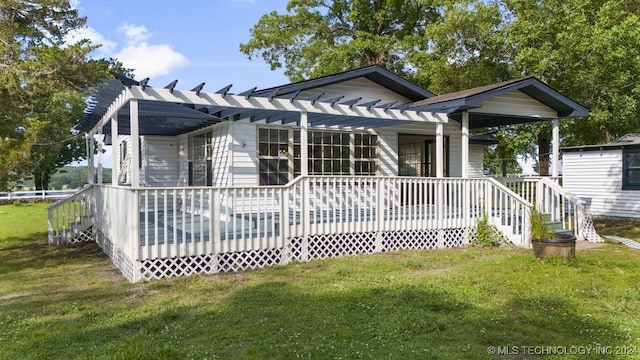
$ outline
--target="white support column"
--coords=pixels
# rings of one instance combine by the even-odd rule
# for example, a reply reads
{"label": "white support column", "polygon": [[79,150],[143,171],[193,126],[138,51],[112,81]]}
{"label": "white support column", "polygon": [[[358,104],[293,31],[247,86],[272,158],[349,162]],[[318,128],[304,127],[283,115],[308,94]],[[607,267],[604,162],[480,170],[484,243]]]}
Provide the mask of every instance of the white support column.
{"label": "white support column", "polygon": [[138,100],[133,98],[130,102],[130,126],[131,148],[131,160],[130,164],[131,174],[131,188],[138,188],[140,185],[140,175],[139,171],[140,157],[140,148],[139,129],[138,106]]}
{"label": "white support column", "polygon": [[97,179],[96,183],[98,184],[102,184],[103,166],[103,152],[104,142],[103,129],[101,125],[98,130],[98,137],[99,143],[98,141],[97,168]]}
{"label": "white support column", "polygon": [[552,177],[559,177],[559,143],[560,139],[559,132],[559,121],[557,118],[552,120],[552,160],[551,158],[552,164]]}
{"label": "white support column", "polygon": [[308,158],[309,160],[308,151],[308,119],[306,111],[300,111],[300,132],[301,150],[300,148],[301,154],[301,176],[308,176]]}
{"label": "white support column", "polygon": [[444,178],[444,156],[443,145],[444,147],[443,123],[439,121],[436,125],[436,178]]}
{"label": "white support column", "polygon": [[95,180],[94,157],[95,150],[94,141],[94,134],[95,133],[91,132],[86,135],[87,149],[88,176],[87,181],[88,184],[94,184]]}
{"label": "white support column", "polygon": [[120,163],[119,145],[118,141],[119,137],[118,131],[118,127],[117,112],[111,120],[111,124],[112,162],[112,185],[117,187],[120,173]]}
{"label": "white support column", "polygon": [[462,114],[461,134],[462,138],[461,148],[462,156],[462,170],[461,174],[462,178],[468,178],[469,156],[469,114],[466,110]]}

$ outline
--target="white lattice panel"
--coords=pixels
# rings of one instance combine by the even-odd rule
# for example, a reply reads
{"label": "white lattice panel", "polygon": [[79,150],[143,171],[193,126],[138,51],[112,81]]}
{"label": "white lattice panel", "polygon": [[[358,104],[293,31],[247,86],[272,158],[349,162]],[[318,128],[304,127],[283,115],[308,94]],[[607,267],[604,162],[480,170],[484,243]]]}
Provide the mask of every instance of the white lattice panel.
{"label": "white lattice panel", "polygon": [[592,242],[605,242],[596,231],[593,224],[592,216],[589,205],[583,205],[582,216],[583,220],[582,229],[582,235],[585,240]]}
{"label": "white lattice panel", "polygon": [[383,238],[382,242],[384,251],[395,251],[409,249],[434,249],[438,247],[438,230],[411,230],[409,231],[383,232]]}
{"label": "white lattice panel", "polygon": [[253,269],[257,269],[282,263],[282,249],[265,249],[263,250],[258,250],[238,252],[222,253],[217,255],[216,267],[216,271],[223,272],[232,272]]}
{"label": "white lattice panel", "polygon": [[463,245],[468,242],[465,229],[461,228],[455,228],[453,229],[447,229],[441,230],[439,235],[441,238],[441,247],[449,248],[454,247],[459,247]]}
{"label": "white lattice panel", "polygon": [[141,261],[140,271],[143,279],[150,280],[155,279],[159,279],[167,277],[172,277],[185,276],[200,273],[212,273],[214,269],[212,262],[214,256],[210,255],[201,255],[197,256],[165,258]]}
{"label": "white lattice panel", "polygon": [[290,258],[301,261],[307,261],[313,259],[321,259],[344,256],[353,255],[361,253],[373,253],[381,250],[377,242],[378,233],[372,232],[367,233],[359,233],[312,236],[305,239],[299,238],[295,238],[291,240]]}
{"label": "white lattice panel", "polygon": [[73,244],[85,242],[91,242],[96,240],[96,230],[94,226],[89,226],[89,227],[81,231],[77,231],[77,233],[69,238],[68,242],[69,244]]}

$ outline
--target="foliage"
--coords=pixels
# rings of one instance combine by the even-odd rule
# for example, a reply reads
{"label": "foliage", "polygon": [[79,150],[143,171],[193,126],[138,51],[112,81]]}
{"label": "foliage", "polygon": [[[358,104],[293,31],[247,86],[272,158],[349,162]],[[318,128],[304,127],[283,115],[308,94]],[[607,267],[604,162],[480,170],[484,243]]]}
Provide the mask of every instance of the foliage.
{"label": "foliage", "polygon": [[555,238],[555,232],[548,227],[547,220],[547,216],[539,211],[534,204],[530,210],[530,221],[531,237],[538,239],[551,239]]}
{"label": "foliage", "polygon": [[246,43],[240,45],[240,50],[251,57],[260,55],[273,69],[285,66],[285,74],[293,81],[325,75],[359,67],[376,64],[382,65],[400,74],[407,73],[407,68],[412,65],[406,54],[414,52],[426,52],[430,44],[423,41],[428,26],[441,18],[434,1],[424,0],[399,1],[395,0],[337,0],[333,1],[313,0],[292,0],[287,4],[287,14],[270,13],[262,16],[251,30],[251,39]]}
{"label": "foliage", "polygon": [[81,157],[84,140],[72,129],[82,112],[84,95],[99,79],[107,77],[109,66],[118,63],[112,59],[91,60],[87,55],[96,48],[87,39],[74,44],[65,43],[64,38],[69,32],[84,25],[85,19],[78,16],[77,10],[72,9],[68,0],[11,0],[0,3],[0,76],[0,115],[4,119],[0,124],[0,188],[6,188],[9,181],[19,178],[30,172],[37,178],[39,187],[46,187],[48,177],[56,167],[75,161]]}
{"label": "foliage", "polygon": [[[350,0],[325,1],[317,0],[291,0],[284,15],[274,12],[263,16],[253,27],[249,41],[240,46],[240,50],[251,57],[261,56],[272,68],[283,67],[292,81],[327,74],[371,64],[379,64],[435,92],[450,92],[525,76],[534,76],[591,109],[589,118],[561,122],[561,137],[565,145],[595,144],[609,141],[626,133],[636,131],[640,126],[640,9],[634,1],[604,0],[444,0],[440,1]],[[551,129],[548,121],[499,129],[503,134],[495,156],[501,159],[510,159],[517,155],[533,156],[537,151],[541,175],[548,172]],[[507,163],[499,166],[504,169],[512,166]]]}
{"label": "foliage", "polygon": [[474,236],[474,240],[472,243],[472,245],[480,247],[487,248],[498,246],[504,241],[502,236],[500,232],[494,225],[490,224],[488,215],[486,213],[477,221]]}
{"label": "foliage", "polygon": [[[496,359],[486,351],[489,346],[557,346],[600,344],[607,346],[640,346],[640,329],[637,324],[640,301],[637,295],[640,252],[612,244],[586,251],[570,262],[536,260],[527,249],[500,248],[489,251],[473,248],[393,252],[381,254],[312,261],[254,271],[170,279],[134,284],[127,283],[95,244],[46,246],[46,205],[38,204],[19,208],[0,206],[0,278],[2,359],[190,358],[253,359],[329,358]],[[602,358],[602,355],[567,354],[562,359]],[[539,356],[519,354],[518,359]]]}

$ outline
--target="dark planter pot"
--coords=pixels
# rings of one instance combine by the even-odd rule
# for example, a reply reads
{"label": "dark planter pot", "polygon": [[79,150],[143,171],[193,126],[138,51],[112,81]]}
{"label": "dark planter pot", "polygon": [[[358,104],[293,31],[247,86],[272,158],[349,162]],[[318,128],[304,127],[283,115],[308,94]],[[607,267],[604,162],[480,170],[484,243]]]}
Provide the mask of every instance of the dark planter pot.
{"label": "dark planter pot", "polygon": [[532,238],[532,244],[536,257],[543,259],[551,257],[560,257],[566,260],[575,258],[575,252],[576,238],[574,235],[564,234],[556,234],[556,237],[552,239],[544,239]]}

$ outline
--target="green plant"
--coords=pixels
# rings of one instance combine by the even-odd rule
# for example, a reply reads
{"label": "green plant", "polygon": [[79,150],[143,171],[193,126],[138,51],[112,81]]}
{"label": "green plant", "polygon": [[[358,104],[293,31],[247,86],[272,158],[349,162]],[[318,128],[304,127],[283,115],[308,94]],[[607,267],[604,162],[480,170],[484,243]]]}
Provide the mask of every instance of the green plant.
{"label": "green plant", "polygon": [[486,248],[498,246],[503,242],[503,237],[499,230],[493,225],[489,223],[489,219],[486,213],[477,221],[476,228],[474,234],[474,239],[472,243],[475,246],[484,247]]}
{"label": "green plant", "polygon": [[555,233],[549,228],[547,223],[546,216],[537,209],[535,205],[531,207],[530,214],[530,219],[531,237],[538,239],[551,239],[555,237]]}

